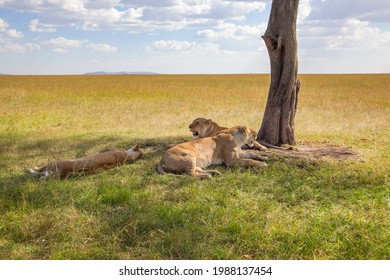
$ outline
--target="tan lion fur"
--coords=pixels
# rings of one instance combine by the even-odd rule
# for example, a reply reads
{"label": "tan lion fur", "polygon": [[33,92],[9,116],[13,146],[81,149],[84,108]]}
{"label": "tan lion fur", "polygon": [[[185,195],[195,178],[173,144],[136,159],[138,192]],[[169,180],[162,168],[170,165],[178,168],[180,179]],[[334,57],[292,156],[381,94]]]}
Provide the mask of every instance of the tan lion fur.
{"label": "tan lion fur", "polygon": [[132,162],[141,157],[143,154],[138,145],[137,145],[128,150],[124,150],[119,148],[111,148],[103,150],[97,154],[91,155],[73,160],[60,160],[51,162],[40,168],[33,168],[28,170],[32,173],[41,175],[41,179],[54,178],[58,177],[63,178],[67,178],[73,176],[92,174],[128,163]]}
{"label": "tan lion fur", "polygon": [[157,169],[159,173],[164,174],[168,172],[171,173],[183,172],[192,176],[203,178],[208,178],[214,175],[221,174],[215,170],[205,170],[201,169],[212,165],[219,165],[224,164],[229,167],[232,166],[246,166],[263,167],[268,166],[263,162],[258,161],[266,159],[254,151],[246,152],[241,150],[241,146],[246,145],[253,147],[257,134],[254,130],[246,126],[235,126],[235,127],[221,131],[217,136],[202,138],[179,144],[167,150],[158,164]]}

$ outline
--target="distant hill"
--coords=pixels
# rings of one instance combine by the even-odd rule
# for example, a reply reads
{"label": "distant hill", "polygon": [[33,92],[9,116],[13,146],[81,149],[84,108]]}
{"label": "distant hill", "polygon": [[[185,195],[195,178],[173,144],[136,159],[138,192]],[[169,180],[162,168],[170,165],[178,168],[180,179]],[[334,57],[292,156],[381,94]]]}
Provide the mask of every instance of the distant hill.
{"label": "distant hill", "polygon": [[97,71],[95,72],[85,73],[85,75],[155,75],[159,73],[152,72],[148,72],[144,71],[145,72],[127,72],[123,71],[117,72],[109,72],[101,71]]}

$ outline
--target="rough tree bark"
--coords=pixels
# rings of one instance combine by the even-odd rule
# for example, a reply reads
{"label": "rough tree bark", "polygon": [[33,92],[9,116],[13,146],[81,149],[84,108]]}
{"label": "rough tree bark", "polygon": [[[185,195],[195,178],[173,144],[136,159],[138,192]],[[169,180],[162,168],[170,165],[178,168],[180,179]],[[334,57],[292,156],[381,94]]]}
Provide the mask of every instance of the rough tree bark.
{"label": "rough tree bark", "polygon": [[300,82],[297,78],[298,61],[297,55],[296,23],[299,0],[273,0],[267,30],[263,36],[269,55],[271,67],[271,80],[266,108],[264,114],[262,124],[257,137],[260,142],[278,146],[285,144],[295,145],[294,124],[296,110],[297,108],[298,94],[300,87]]}

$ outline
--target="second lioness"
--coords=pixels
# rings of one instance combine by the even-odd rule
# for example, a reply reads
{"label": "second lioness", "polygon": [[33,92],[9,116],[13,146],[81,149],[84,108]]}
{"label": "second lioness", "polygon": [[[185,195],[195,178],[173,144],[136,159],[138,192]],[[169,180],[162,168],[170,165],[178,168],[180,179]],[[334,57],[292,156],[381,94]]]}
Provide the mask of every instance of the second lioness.
{"label": "second lioness", "polygon": [[[202,118],[196,118],[189,126],[189,128],[193,135],[196,139],[215,136],[222,131],[228,129],[227,127],[222,127],[220,126],[215,122],[210,119]],[[268,149],[256,141],[253,142],[255,148],[261,151],[265,151]],[[245,144],[243,148],[247,148]]]}
{"label": "second lioness", "polygon": [[252,147],[256,139],[257,133],[248,127],[244,126],[237,126],[220,132],[217,136],[193,140],[188,142],[182,143],[171,148],[164,154],[157,166],[158,172],[162,174],[169,172],[183,172],[195,177],[207,178],[220,173],[215,170],[203,170],[203,168],[213,165],[225,164],[227,166],[247,166],[264,167],[268,164],[258,161],[266,158],[252,153],[247,153],[241,150],[241,146],[245,144]]}
{"label": "second lioness", "polygon": [[33,168],[29,169],[30,173],[41,175],[41,179],[54,178],[65,178],[82,175],[92,174],[128,163],[133,162],[137,159],[143,156],[143,153],[138,145],[136,145],[128,150],[117,148],[113,148],[105,149],[96,154],[91,155],[72,160],[61,160],[53,161],[40,168]]}

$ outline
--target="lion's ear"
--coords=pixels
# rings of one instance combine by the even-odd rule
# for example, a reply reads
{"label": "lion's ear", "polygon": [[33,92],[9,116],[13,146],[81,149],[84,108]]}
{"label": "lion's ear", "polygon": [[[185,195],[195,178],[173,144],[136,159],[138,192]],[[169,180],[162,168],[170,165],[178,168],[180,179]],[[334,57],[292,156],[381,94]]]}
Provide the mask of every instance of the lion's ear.
{"label": "lion's ear", "polygon": [[206,119],[206,124],[209,125],[213,122],[211,121],[213,120],[209,119],[207,121]]}
{"label": "lion's ear", "polygon": [[246,132],[246,127],[242,126],[239,126],[237,129],[237,133],[246,134],[247,130]]}
{"label": "lion's ear", "polygon": [[246,135],[250,135],[252,132],[250,128],[246,126],[240,126],[239,128],[239,132]]}

